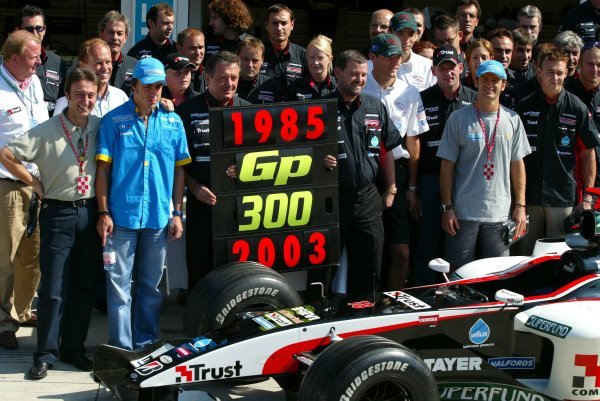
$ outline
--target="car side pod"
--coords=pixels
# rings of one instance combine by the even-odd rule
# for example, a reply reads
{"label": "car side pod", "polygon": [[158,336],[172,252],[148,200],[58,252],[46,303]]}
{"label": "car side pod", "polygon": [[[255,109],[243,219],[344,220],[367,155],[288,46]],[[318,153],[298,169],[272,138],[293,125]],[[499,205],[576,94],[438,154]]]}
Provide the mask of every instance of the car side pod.
{"label": "car side pod", "polygon": [[499,289],[495,294],[495,300],[503,303],[507,306],[518,306],[523,305],[524,301],[524,295],[517,293],[504,289]]}
{"label": "car side pod", "polygon": [[437,272],[442,273],[447,283],[450,281],[446,274],[450,272],[450,263],[441,258],[437,258],[432,260],[429,262],[429,268]]}

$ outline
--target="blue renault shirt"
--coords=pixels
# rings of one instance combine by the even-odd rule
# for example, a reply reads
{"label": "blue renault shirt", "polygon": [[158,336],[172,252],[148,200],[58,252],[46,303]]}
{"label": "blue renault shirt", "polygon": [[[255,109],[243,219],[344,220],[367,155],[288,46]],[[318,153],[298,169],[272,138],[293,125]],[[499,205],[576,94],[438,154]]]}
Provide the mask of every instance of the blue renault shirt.
{"label": "blue renault shirt", "polygon": [[135,112],[135,105],[132,99],[111,111],[102,118],[99,130],[99,136],[96,151],[96,160],[112,163],[111,181],[108,193],[108,205],[114,224],[131,229],[140,229],[144,228],[157,229],[164,228],[168,223],[170,215],[170,202],[172,195],[175,166],[182,166],[191,162],[182,121],[176,113],[165,111],[161,106],[157,107],[149,117],[147,131],[142,119]]}

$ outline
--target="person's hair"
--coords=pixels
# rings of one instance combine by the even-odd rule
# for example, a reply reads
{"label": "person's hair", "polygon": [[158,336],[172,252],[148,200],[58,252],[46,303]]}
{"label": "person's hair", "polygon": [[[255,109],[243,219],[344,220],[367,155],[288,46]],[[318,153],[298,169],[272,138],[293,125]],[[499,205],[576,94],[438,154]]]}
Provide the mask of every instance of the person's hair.
{"label": "person's hair", "polygon": [[555,44],[550,44],[547,46],[543,46],[541,47],[537,57],[538,61],[538,67],[541,68],[543,61],[549,60],[552,61],[563,61],[568,64],[568,58],[567,54]]}
{"label": "person's hair", "polygon": [[414,7],[408,7],[404,9],[403,12],[407,12],[412,14],[415,15],[421,15],[425,20],[425,17],[423,12],[421,9]]}
{"label": "person's hair", "polygon": [[110,48],[107,43],[103,40],[99,38],[91,38],[81,43],[78,54],[78,61],[82,63],[86,63],[89,57],[89,52],[91,47],[96,46],[104,46],[110,50]]}
{"label": "person's hair", "polygon": [[186,38],[191,37],[204,36],[203,32],[195,28],[191,28],[189,27],[179,32],[177,36],[177,42],[178,44],[182,44],[185,40]]}
{"label": "person's hair", "polygon": [[251,48],[260,51],[262,57],[264,58],[265,47],[263,43],[260,39],[248,35],[243,39],[238,42],[236,50],[236,54],[239,55],[244,48]]}
{"label": "person's hair", "polygon": [[333,56],[333,52],[331,44],[333,40],[326,36],[322,35],[318,35],[311,40],[306,47],[313,46],[318,49],[322,51],[326,54],[331,57]]}
{"label": "person's hair", "polygon": [[24,5],[18,12],[15,17],[15,27],[21,28],[22,22],[23,17],[32,17],[41,16],[45,25],[46,21],[45,19],[46,17],[44,11],[39,7],[31,5]]}
{"label": "person's hair", "polygon": [[359,64],[367,63],[367,59],[364,55],[357,51],[352,49],[343,51],[339,54],[335,62],[335,67],[344,70],[346,67],[349,61],[354,61]]}
{"label": "person's hair", "polygon": [[283,4],[279,3],[278,3],[269,7],[265,15],[265,23],[268,23],[269,18],[271,14],[276,14],[281,12],[284,11],[288,12],[290,15],[290,20],[293,21],[295,20],[294,14],[292,10],[287,6]]}
{"label": "person's hair", "polygon": [[419,41],[415,42],[412,48],[412,52],[419,54],[419,52],[426,49],[430,49],[434,50],[438,47],[434,43],[424,40]]}
{"label": "person's hair", "polygon": [[212,76],[216,70],[216,66],[219,62],[226,65],[237,64],[239,68],[241,64],[239,57],[235,54],[231,52],[227,51],[221,51],[215,55],[211,56],[206,64],[205,69],[205,74]]}
{"label": "person's hair", "polygon": [[477,11],[477,18],[480,19],[481,17],[481,8],[480,4],[478,0],[457,0],[454,6],[454,13],[455,15],[457,11],[459,6],[468,6],[473,5],[476,7]]}
{"label": "person's hair", "polygon": [[212,0],[208,7],[209,12],[213,12],[221,17],[228,28],[240,33],[246,31],[252,27],[253,23],[253,19],[247,6],[242,0]]}
{"label": "person's hair", "polygon": [[573,48],[581,49],[584,44],[582,39],[573,31],[568,30],[560,33],[556,36],[553,42],[557,47],[564,49],[575,49]]}
{"label": "person's hair", "polygon": [[531,62],[539,66],[539,55],[542,50],[545,49],[550,46],[554,46],[554,44],[546,42],[542,43],[541,42],[537,42],[535,46],[533,47],[532,52],[532,57]]}
{"label": "person's hair", "polygon": [[41,45],[41,39],[37,36],[27,31],[23,30],[17,30],[10,34],[7,38],[2,46],[1,51],[3,55],[5,61],[10,59],[14,55],[21,55],[23,52],[26,45],[31,41]]}
{"label": "person's hair", "polygon": [[511,31],[507,29],[502,27],[499,27],[492,30],[487,34],[486,39],[487,39],[491,42],[492,38],[496,37],[500,38],[504,37],[508,37],[514,44],[514,39],[513,35]]}
{"label": "person's hair", "polygon": [[68,74],[66,78],[65,85],[65,92],[70,94],[70,91],[72,84],[82,81],[88,81],[94,83],[97,88],[99,85],[99,79],[96,74],[88,69],[75,66]]}
{"label": "person's hair", "polygon": [[467,48],[465,52],[465,58],[468,65],[468,63],[472,54],[474,50],[480,47],[484,48],[490,54],[490,58],[493,59],[493,47],[491,43],[491,42],[484,38],[481,38],[474,40]]}
{"label": "person's hair", "polygon": [[517,22],[520,17],[533,18],[537,18],[541,25],[542,21],[542,15],[540,11],[536,6],[532,5],[525,5],[518,11],[517,16]]}
{"label": "person's hair", "polygon": [[434,29],[444,31],[450,28],[454,29],[457,33],[459,30],[459,22],[455,17],[443,14],[437,17],[434,22]]}
{"label": "person's hair", "polygon": [[149,21],[153,21],[156,23],[159,13],[163,13],[166,16],[170,16],[174,15],[174,11],[171,5],[167,3],[162,2],[156,4],[150,8],[146,15],[146,24],[149,29]]}
{"label": "person's hair", "polygon": [[122,22],[125,27],[125,32],[128,37],[130,30],[130,26],[129,19],[118,11],[116,10],[111,10],[106,13],[101,19],[98,24],[98,28],[99,32],[104,32],[104,31],[109,23],[113,23]]}
{"label": "person's hair", "polygon": [[512,30],[514,45],[529,46],[533,46],[534,42],[534,40],[533,36],[526,32],[524,32],[518,29]]}

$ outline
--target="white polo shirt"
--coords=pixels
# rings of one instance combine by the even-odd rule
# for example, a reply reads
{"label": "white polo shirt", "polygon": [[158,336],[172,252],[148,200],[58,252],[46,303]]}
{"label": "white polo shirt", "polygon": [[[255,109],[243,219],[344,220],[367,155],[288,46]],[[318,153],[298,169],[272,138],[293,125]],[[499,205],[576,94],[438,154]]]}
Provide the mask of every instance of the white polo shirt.
{"label": "white polo shirt", "polygon": [[436,84],[437,80],[432,71],[432,61],[429,59],[411,51],[410,59],[405,63],[400,65],[397,75],[399,79],[400,79],[408,84],[415,86],[418,90],[420,92]]}
{"label": "white polo shirt", "polygon": [[[125,92],[118,88],[109,85],[106,95],[102,98],[98,96],[93,112],[90,114],[100,117],[104,116],[105,114],[128,101],[129,99]],[[63,96],[57,100],[54,111],[54,115],[57,115],[63,111],[68,105],[68,101],[65,96]]]}
{"label": "white polo shirt", "polygon": [[[31,81],[26,89],[22,92],[18,87],[18,82],[10,73],[3,64],[0,68],[0,149],[23,134],[34,126],[47,120],[49,116],[43,93],[41,82],[35,74],[31,76]],[[0,178],[5,178],[16,179],[16,177],[9,173],[4,166],[0,162]],[[31,163],[23,163],[29,172],[38,177],[38,169],[36,165]]]}
{"label": "white polo shirt", "polygon": [[[420,94],[416,88],[397,78],[390,88],[382,88],[375,79],[371,71],[368,75],[366,84],[361,93],[380,99],[387,109],[391,118],[403,139],[406,135],[411,136],[417,136],[429,130],[426,116]],[[398,159],[402,157],[406,158],[410,157],[408,151],[401,146],[399,146],[393,149],[394,158]]]}

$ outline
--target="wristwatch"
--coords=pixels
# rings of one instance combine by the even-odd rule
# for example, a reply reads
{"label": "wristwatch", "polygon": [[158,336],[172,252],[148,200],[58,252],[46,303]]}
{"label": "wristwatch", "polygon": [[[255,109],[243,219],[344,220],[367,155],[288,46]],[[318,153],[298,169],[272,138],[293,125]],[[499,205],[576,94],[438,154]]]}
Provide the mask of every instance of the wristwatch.
{"label": "wristwatch", "polygon": [[172,212],[172,216],[182,217],[183,216],[183,212],[180,210],[173,210]]}
{"label": "wristwatch", "polygon": [[444,212],[454,209],[453,204],[443,204],[442,203],[440,211]]}

